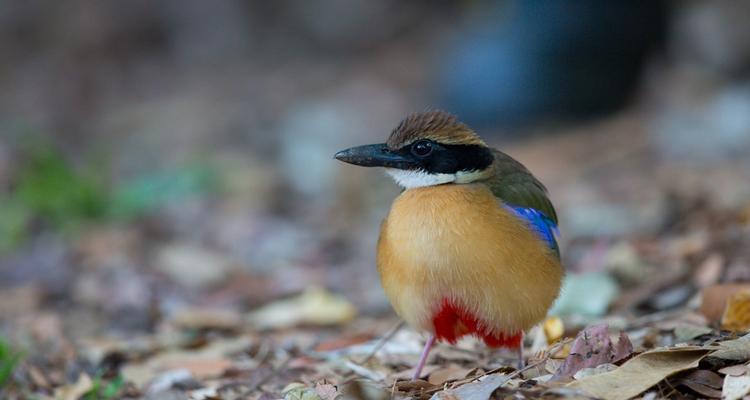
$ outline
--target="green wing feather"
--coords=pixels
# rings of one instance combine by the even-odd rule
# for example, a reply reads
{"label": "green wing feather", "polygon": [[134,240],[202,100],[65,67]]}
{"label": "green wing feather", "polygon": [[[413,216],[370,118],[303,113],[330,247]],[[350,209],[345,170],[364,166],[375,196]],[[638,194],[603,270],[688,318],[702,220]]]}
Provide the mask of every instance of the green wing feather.
{"label": "green wing feather", "polygon": [[493,149],[493,154],[495,158],[493,175],[484,182],[491,190],[495,196],[508,205],[518,207],[532,208],[541,212],[557,225],[558,221],[556,212],[551,202],[547,196],[547,191],[544,185],[522,164],[503,152]]}

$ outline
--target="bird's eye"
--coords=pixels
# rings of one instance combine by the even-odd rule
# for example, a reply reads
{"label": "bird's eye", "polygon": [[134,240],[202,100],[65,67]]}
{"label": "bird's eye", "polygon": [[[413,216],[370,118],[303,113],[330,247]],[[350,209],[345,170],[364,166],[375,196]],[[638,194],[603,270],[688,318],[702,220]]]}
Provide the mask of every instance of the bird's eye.
{"label": "bird's eye", "polygon": [[432,143],[425,140],[421,140],[414,143],[411,148],[411,152],[415,155],[419,157],[424,157],[428,155],[432,152],[433,148]]}

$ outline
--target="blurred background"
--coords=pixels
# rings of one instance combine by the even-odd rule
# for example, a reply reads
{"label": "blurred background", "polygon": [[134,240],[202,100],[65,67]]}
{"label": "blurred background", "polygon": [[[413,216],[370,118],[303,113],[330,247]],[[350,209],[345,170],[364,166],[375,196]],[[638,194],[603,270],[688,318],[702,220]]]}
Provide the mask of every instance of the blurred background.
{"label": "blurred background", "polygon": [[[0,12],[0,337],[26,348],[68,351],[85,338],[155,333],[174,325],[274,332],[298,325],[336,324],[356,316],[360,322],[394,318],[377,282],[373,253],[380,221],[399,190],[382,172],[345,166],[331,158],[336,150],[382,140],[410,112],[439,108],[456,114],[493,144],[526,164],[547,186],[559,212],[564,263],[571,273],[572,297],[557,305],[559,315],[641,314],[683,306],[704,286],[750,279],[750,28],[749,2],[669,1],[368,1],[364,0],[280,1],[70,1],[1,2]],[[279,299],[320,305],[308,314],[260,313]],[[575,293],[592,293],[598,300],[576,301]]]}

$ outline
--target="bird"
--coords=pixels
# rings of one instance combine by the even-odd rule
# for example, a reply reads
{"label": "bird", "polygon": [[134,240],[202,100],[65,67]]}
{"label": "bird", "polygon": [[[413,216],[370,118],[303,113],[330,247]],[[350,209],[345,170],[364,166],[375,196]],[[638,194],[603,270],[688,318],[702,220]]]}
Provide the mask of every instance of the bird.
{"label": "bird", "polygon": [[487,145],[483,139],[454,115],[440,110],[411,113],[392,130],[386,142],[353,147],[337,152],[333,157],[343,162],[364,167],[382,167],[403,189],[393,202],[387,216],[381,224],[377,247],[376,263],[383,289],[395,312],[415,330],[427,333],[427,338],[412,380],[419,379],[432,347],[437,341],[455,344],[458,339],[467,335],[475,336],[490,348],[509,348],[518,350],[519,370],[523,364],[523,333],[542,321],[559,293],[564,274],[558,243],[558,217],[545,187],[523,164],[501,151]]}

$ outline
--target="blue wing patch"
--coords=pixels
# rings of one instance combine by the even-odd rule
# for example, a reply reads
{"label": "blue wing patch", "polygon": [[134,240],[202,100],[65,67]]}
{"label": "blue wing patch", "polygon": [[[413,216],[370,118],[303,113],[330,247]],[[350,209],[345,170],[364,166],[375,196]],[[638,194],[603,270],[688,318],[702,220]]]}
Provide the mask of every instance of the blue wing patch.
{"label": "blue wing patch", "polygon": [[539,236],[555,253],[559,258],[559,248],[557,242],[557,236],[559,233],[557,226],[554,221],[541,212],[533,208],[519,207],[515,207],[506,205],[506,207],[519,217],[528,223],[534,232],[536,232]]}

